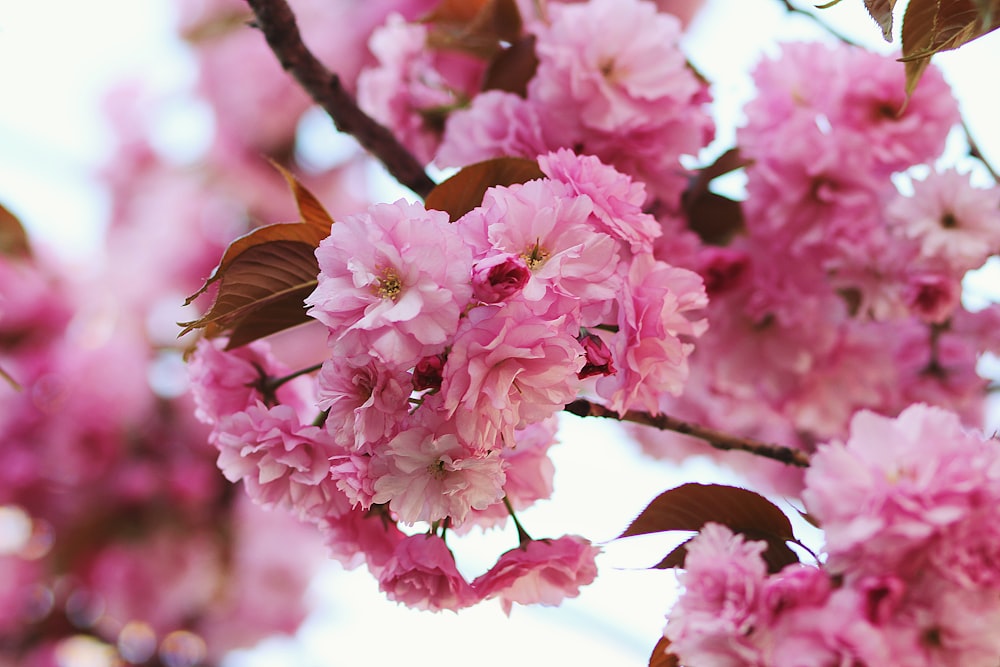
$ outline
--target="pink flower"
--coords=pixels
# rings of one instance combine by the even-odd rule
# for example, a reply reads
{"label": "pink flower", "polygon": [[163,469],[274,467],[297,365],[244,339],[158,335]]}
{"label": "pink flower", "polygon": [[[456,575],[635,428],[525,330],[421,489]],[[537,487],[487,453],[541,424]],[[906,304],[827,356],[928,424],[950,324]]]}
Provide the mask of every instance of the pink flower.
{"label": "pink flower", "polygon": [[317,288],[306,300],[311,315],[330,327],[332,351],[362,366],[372,354],[390,366],[410,367],[421,357],[441,352],[457,326],[460,313],[471,297],[469,278],[472,262],[471,254],[444,212],[424,209],[422,204],[399,202],[372,206],[367,214],[347,217],[333,225],[330,236],[322,241],[316,252],[320,270]]}
{"label": "pink flower", "polygon": [[376,359],[371,359],[359,368],[339,357],[325,361],[318,377],[318,407],[329,412],[324,426],[338,445],[360,452],[370,452],[375,444],[391,437],[399,430],[400,423],[408,414],[411,389],[409,376],[404,372],[388,368]]}
{"label": "pink flower", "polygon": [[[246,409],[265,397],[261,391],[266,378],[286,375],[290,371],[271,354],[269,345],[264,341],[256,341],[229,351],[225,350],[226,338],[207,339],[198,340],[195,352],[188,364],[188,372],[196,405],[195,416],[204,423],[215,424],[227,416]],[[276,396],[282,402],[298,403],[287,385],[280,388]]]}
{"label": "pink flower", "polygon": [[447,167],[458,167],[493,158],[508,156],[532,158],[547,151],[548,147],[542,134],[541,123],[535,105],[516,94],[492,90],[475,95],[468,107],[456,110],[448,116],[443,138],[435,158],[437,164]]}
{"label": "pink flower", "polygon": [[661,225],[655,218],[641,210],[646,198],[645,185],[603,163],[597,157],[577,154],[565,148],[539,157],[539,166],[550,179],[568,185],[575,194],[589,198],[593,205],[593,219],[598,230],[627,243],[632,252],[651,252],[654,240],[662,234]]}
{"label": "pink flower", "polygon": [[414,535],[405,538],[397,543],[392,556],[378,575],[380,589],[391,599],[410,607],[438,612],[445,609],[453,611],[472,605],[479,601],[479,596],[457,570],[454,558],[443,539],[435,535]]}
{"label": "pink flower", "polygon": [[318,427],[302,425],[291,407],[282,404],[269,409],[260,402],[244,411],[236,413],[220,422],[215,432],[214,442],[219,451],[218,466],[229,481],[243,481],[247,492],[255,501],[266,506],[275,505],[293,509],[304,516],[313,517],[346,511],[348,503],[330,476],[330,457],[341,452],[327,433]]}
{"label": "pink flower", "polygon": [[378,66],[363,71],[358,80],[358,100],[360,106],[378,120],[392,129],[421,161],[429,161],[434,155],[439,139],[440,125],[450,109],[458,107],[480,89],[485,62],[458,50],[434,49],[428,45],[428,26],[422,23],[406,23],[400,15],[391,15],[385,25],[375,30],[368,46],[379,62]]}
{"label": "pink flower", "polygon": [[887,208],[889,224],[903,236],[919,241],[921,258],[943,261],[959,278],[963,272],[980,267],[988,256],[1000,251],[1000,188],[973,188],[969,176],[953,170],[932,173],[923,180],[914,182],[914,194],[910,197],[900,197]]}
{"label": "pink flower", "polygon": [[549,417],[575,398],[578,384],[578,373],[585,362],[585,353],[574,335],[568,332],[563,318],[548,322],[538,317],[522,302],[514,301],[498,306],[481,306],[469,312],[455,338],[444,369],[444,407],[455,420],[458,432],[466,442],[484,448],[494,447],[498,436],[508,445],[514,441],[514,430]]}
{"label": "pink flower", "polygon": [[482,205],[459,220],[456,225],[480,254],[488,255],[499,252],[521,257],[532,274],[522,290],[522,299],[547,304],[559,295],[571,296],[579,300],[581,308],[593,307],[601,311],[606,310],[606,302],[614,297],[618,282],[615,272],[619,262],[618,245],[612,237],[595,229],[588,221],[592,211],[592,203],[587,199],[576,196],[564,185],[544,178],[508,187],[495,187],[487,191]]}
{"label": "pink flower", "polygon": [[408,537],[388,517],[379,512],[354,509],[337,516],[324,517],[318,525],[331,556],[347,568],[354,568],[365,562],[371,573],[377,577],[391,560],[398,544]]}
{"label": "pink flower", "polygon": [[670,613],[664,634],[671,642],[671,650],[679,656],[683,664],[738,666],[759,663],[760,653],[749,635],[760,622],[760,606],[767,573],[762,554],[767,547],[764,541],[748,541],[721,524],[707,523],[695,537],[686,543],[687,552],[683,571],[678,578],[684,589]]}
{"label": "pink flower", "polygon": [[598,574],[595,559],[600,550],[584,538],[576,536],[564,536],[557,539],[530,540],[520,547],[504,553],[490,570],[474,580],[472,586],[482,599],[499,598],[504,612],[509,616],[513,603],[558,606],[564,599],[577,596],[581,586],[592,583]]}
{"label": "pink flower", "polygon": [[856,576],[866,573],[894,573],[901,576],[912,576],[927,566],[935,551],[946,548],[958,576],[999,581],[1000,564],[989,566],[990,572],[961,574],[962,565],[981,567],[986,564],[972,553],[999,552],[1000,536],[996,521],[998,452],[995,442],[964,429],[955,413],[924,405],[912,405],[894,419],[860,411],[851,422],[850,436],[846,443],[836,442],[820,446],[806,475],[806,488],[802,495],[808,511],[822,524],[826,535],[830,567],[836,572],[850,571]]}
{"label": "pink flower", "polygon": [[617,373],[598,379],[596,387],[599,395],[608,401],[610,407],[622,414],[634,406],[654,413],[658,412],[659,397],[663,392],[680,393],[688,372],[687,359],[694,347],[691,340],[705,332],[705,320],[688,320],[688,313],[705,307],[707,302],[701,278],[693,272],[653,260],[648,254],[635,257],[630,268],[618,314],[618,332],[611,341]]}
{"label": "pink flower", "polygon": [[497,451],[474,453],[463,445],[449,423],[427,425],[416,423],[400,433],[377,452],[372,462],[372,473],[375,477],[373,503],[386,504],[405,524],[420,521],[432,522],[449,517],[454,524],[462,523],[471,509],[482,510],[501,500],[504,479],[503,464]]}
{"label": "pink flower", "polygon": [[486,257],[476,262],[473,268],[472,277],[473,297],[484,303],[498,303],[506,300],[521,291],[531,277],[531,273],[524,258],[520,256],[507,253],[497,253]]}

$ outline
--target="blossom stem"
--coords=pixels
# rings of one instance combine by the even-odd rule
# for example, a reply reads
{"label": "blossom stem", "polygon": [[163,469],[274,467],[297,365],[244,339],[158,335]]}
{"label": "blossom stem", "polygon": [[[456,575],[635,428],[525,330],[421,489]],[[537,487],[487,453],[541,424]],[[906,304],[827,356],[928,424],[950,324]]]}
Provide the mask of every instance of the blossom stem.
{"label": "blossom stem", "polygon": [[980,162],[996,183],[1000,183],[1000,174],[990,163],[983,154],[978,144],[973,138],[967,123],[963,117],[962,122],[962,128],[969,147],[969,155]]}
{"label": "blossom stem", "polygon": [[518,519],[514,510],[506,494],[503,499],[503,502],[514,523],[518,533],[519,543],[522,547],[533,540],[524,528]]}
{"label": "blossom stem", "polygon": [[657,415],[636,411],[628,411],[623,416],[610,409],[583,399],[579,399],[568,404],[563,410],[581,417],[603,417],[650,426],[662,430],[668,430],[698,438],[705,441],[714,448],[725,451],[742,451],[797,467],[809,467],[809,456],[803,451],[759,441],[754,439],[736,436],[699,425],[683,421],[664,414]]}
{"label": "blossom stem", "polygon": [[393,133],[370,117],[359,108],[354,98],[344,87],[338,75],[329,71],[304,44],[293,13],[285,0],[246,0],[255,15],[254,25],[261,30],[268,44],[283,68],[292,75],[317,104],[321,106],[332,119],[338,130],[355,137],[366,150],[380,160],[393,177],[421,197],[425,197],[436,184],[425,172],[423,166],[396,138]]}
{"label": "blossom stem", "polygon": [[298,377],[320,370],[324,364],[320,363],[299,370],[284,376],[273,378],[268,378],[265,383],[266,391],[271,392],[275,391],[284,384]]}
{"label": "blossom stem", "polygon": [[799,14],[807,17],[832,36],[846,44],[853,46],[861,46],[858,42],[851,39],[831,26],[813,13],[794,6],[789,0],[780,0],[788,12],[794,14]]}

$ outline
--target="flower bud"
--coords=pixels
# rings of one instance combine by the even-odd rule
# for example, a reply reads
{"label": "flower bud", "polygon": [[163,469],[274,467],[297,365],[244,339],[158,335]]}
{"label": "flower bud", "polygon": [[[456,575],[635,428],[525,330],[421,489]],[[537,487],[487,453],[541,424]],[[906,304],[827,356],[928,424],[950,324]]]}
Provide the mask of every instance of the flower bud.
{"label": "flower bud", "polygon": [[499,254],[483,259],[475,264],[472,271],[472,284],[474,297],[484,303],[498,303],[506,300],[521,290],[530,278],[530,271],[522,258],[511,254]]}

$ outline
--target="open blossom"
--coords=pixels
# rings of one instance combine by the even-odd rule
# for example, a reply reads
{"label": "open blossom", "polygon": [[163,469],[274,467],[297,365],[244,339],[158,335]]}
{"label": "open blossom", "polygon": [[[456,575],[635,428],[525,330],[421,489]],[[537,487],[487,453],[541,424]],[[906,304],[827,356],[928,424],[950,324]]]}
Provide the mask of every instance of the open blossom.
{"label": "open blossom", "polygon": [[976,188],[971,184],[969,175],[952,170],[930,173],[925,179],[913,182],[913,196],[897,198],[887,209],[889,224],[903,236],[919,242],[921,258],[931,260],[940,260],[960,277],[964,272],[981,266],[988,256],[1000,251],[1000,188]]}
{"label": "open blossom", "polygon": [[370,452],[375,443],[393,436],[398,431],[401,422],[408,414],[411,385],[409,376],[404,372],[387,367],[375,358],[360,366],[356,366],[341,358],[333,358],[325,361],[318,377],[318,409],[329,411],[324,426],[338,445],[361,452]]}
{"label": "open blossom", "polygon": [[[281,377],[290,371],[271,352],[267,342],[256,341],[232,350],[225,350],[226,338],[208,339],[204,338],[198,341],[195,352],[188,364],[188,371],[196,404],[195,415],[203,423],[214,424],[224,417],[246,409],[264,398],[260,389],[265,377]],[[282,402],[295,402],[286,384],[278,390],[278,399]]]}
{"label": "open blossom", "polygon": [[462,166],[489,159],[507,156],[514,156],[532,159],[550,149],[542,133],[538,111],[532,103],[517,94],[496,90],[489,90],[476,95],[466,108],[458,109],[449,115],[445,132],[434,161],[441,166]]}
{"label": "open blossom", "polygon": [[496,306],[481,306],[472,310],[464,320],[455,339],[444,369],[444,407],[455,420],[459,434],[469,445],[487,448],[495,446],[498,435],[508,445],[514,442],[514,429],[545,419],[560,410],[576,396],[579,372],[585,362],[585,353],[576,337],[567,332],[564,319],[546,320],[539,318],[523,302],[516,301]]}
{"label": "open blossom", "polygon": [[541,179],[505,187],[490,188],[485,194],[483,204],[455,223],[479,254],[505,253],[520,257],[531,273],[521,292],[523,300],[540,304],[534,308],[538,313],[561,296],[571,296],[587,311],[596,309],[598,318],[606,309],[608,301],[615,296],[618,280],[615,272],[619,263],[618,245],[612,237],[595,229],[589,222],[593,204],[588,199],[575,196],[567,186],[548,179]]}
{"label": "open blossom", "polygon": [[578,596],[581,586],[592,583],[598,574],[595,559],[600,550],[582,537],[568,535],[557,539],[531,540],[519,547],[502,554],[494,566],[488,571],[473,581],[473,587],[483,599],[498,598],[505,613],[510,614],[513,603],[526,604],[558,605],[566,598]]}
{"label": "open blossom", "polygon": [[427,425],[416,423],[401,432],[376,453],[371,466],[375,477],[373,503],[387,504],[405,524],[420,521],[432,522],[448,517],[456,524],[462,523],[471,509],[482,510],[503,499],[504,465],[497,451],[477,453],[465,447],[447,422],[435,425],[432,417]]}
{"label": "open blossom", "polygon": [[687,313],[704,308],[708,304],[702,280],[696,273],[653,260],[650,255],[642,255],[635,258],[630,268],[618,314],[618,333],[614,335],[610,343],[614,357],[615,374],[597,379],[597,392],[609,402],[610,407],[622,414],[634,406],[654,413],[658,412],[659,397],[663,392],[680,393],[688,372],[687,360],[694,348],[691,340],[705,332],[705,320],[690,320]]}
{"label": "open blossom", "polygon": [[444,212],[424,209],[421,204],[400,200],[392,204],[373,205],[367,214],[346,217],[332,226],[331,235],[322,241],[316,251],[320,271],[316,289],[306,300],[310,315],[329,326],[333,352],[362,364],[373,354],[389,366],[409,367],[421,357],[440,352],[457,327],[460,313],[471,297],[469,279],[472,263],[471,254]]}
{"label": "open blossom", "polygon": [[266,506],[274,505],[294,509],[306,517],[346,510],[347,503],[330,476],[330,457],[341,451],[323,429],[313,426],[303,426],[291,406],[279,405],[269,408],[260,402],[244,411],[233,414],[220,422],[214,434],[214,443],[219,450],[218,465],[229,481],[243,481],[247,492],[255,501]]}
{"label": "open blossom", "polygon": [[1000,564],[987,562],[975,554],[1000,553],[1000,534],[997,509],[1000,491],[996,472],[1000,467],[996,442],[964,429],[955,413],[920,404],[909,407],[894,419],[863,411],[852,419],[850,436],[846,443],[834,442],[819,448],[806,475],[806,489],[803,494],[807,510],[820,522],[825,530],[830,567],[839,572],[870,573],[893,572],[907,577],[938,561],[934,553],[942,549],[949,555],[945,577],[1000,583]]}
{"label": "open blossom", "polygon": [[396,545],[392,555],[378,574],[380,589],[391,599],[411,607],[437,612],[443,610],[455,611],[479,601],[479,596],[457,570],[454,558],[443,539],[435,535],[413,535],[400,540]]}
{"label": "open blossom", "polygon": [[654,240],[662,234],[661,225],[655,218],[641,210],[646,200],[645,186],[610,166],[602,163],[597,157],[577,154],[567,149],[562,149],[538,157],[539,167],[552,180],[567,184],[576,195],[588,197],[593,206],[593,219],[598,229],[628,244],[631,252],[651,252]]}
{"label": "open blossom", "polygon": [[686,544],[685,570],[678,578],[685,589],[669,615],[664,634],[671,642],[671,650],[679,656],[684,664],[736,667],[758,663],[759,650],[747,636],[759,622],[758,617],[767,574],[762,554],[767,547],[764,541],[747,541],[743,535],[735,534],[727,527],[714,523],[706,523],[695,537]]}

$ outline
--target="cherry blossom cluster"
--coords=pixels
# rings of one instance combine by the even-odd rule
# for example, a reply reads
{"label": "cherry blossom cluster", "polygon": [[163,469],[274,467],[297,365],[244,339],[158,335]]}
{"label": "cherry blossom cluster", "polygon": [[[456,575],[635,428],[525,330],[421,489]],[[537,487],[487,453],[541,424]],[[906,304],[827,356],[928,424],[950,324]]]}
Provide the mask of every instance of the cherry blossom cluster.
{"label": "cherry blossom cluster", "polygon": [[[545,178],[487,190],[481,205],[451,223],[448,214],[402,200],[338,220],[316,250],[319,284],[306,301],[311,316],[326,326],[330,354],[314,379],[303,376],[274,386],[274,379],[292,376],[261,342],[224,352],[222,342],[201,341],[190,366],[199,416],[214,427],[210,439],[219,450],[218,464],[230,481],[242,480],[249,495],[262,505],[288,507],[327,529],[334,554],[362,554],[390,596],[413,606],[454,609],[491,596],[521,602],[552,602],[551,594],[529,594],[523,569],[551,568],[555,549],[567,549],[575,560],[563,579],[571,590],[593,579],[593,548],[577,537],[538,543],[521,534],[522,548],[509,553],[470,587],[453,582],[444,597],[426,589],[419,595],[402,592],[385,553],[408,560],[433,548],[437,528],[461,530],[495,525],[550,493],[552,469],[544,451],[555,441],[554,416],[581,394],[591,395],[618,412],[654,407],[660,393],[681,391],[694,339],[705,329],[699,315],[707,301],[699,275],[654,259],[651,248],[660,228],[642,209],[644,189],[598,159],[560,150],[539,159]],[[403,540],[393,523],[433,525],[431,536]],[[379,536],[346,538],[344,523]]]}
{"label": "cherry blossom cluster", "polygon": [[826,542],[824,559],[815,565],[794,564],[770,575],[762,555],[767,543],[748,539],[718,524],[708,524],[688,545],[682,594],[668,618],[665,634],[670,640],[670,649],[686,665],[755,665],[771,667],[842,664],[888,664],[912,667],[939,665],[992,666],[1000,653],[1000,638],[995,631],[1000,618],[1000,514],[1000,442],[964,428],[957,414],[918,403],[893,419],[862,410],[852,419],[848,440],[820,445],[807,474],[803,496],[807,513],[823,527]]}
{"label": "cherry blossom cluster", "polygon": [[[962,279],[1000,251],[1000,189],[981,173],[959,171],[941,156],[959,119],[958,105],[940,72],[931,67],[908,101],[904,94],[904,65],[890,57],[843,45],[790,43],[752,69],[757,95],[744,107],[745,120],[735,136],[745,172],[741,223],[714,246],[693,238],[662,247],[659,257],[699,271],[710,295],[709,329],[691,360],[691,375],[682,397],[663,396],[659,409],[723,429],[813,451],[818,441],[844,437],[852,415],[863,408],[892,416],[916,401],[939,405],[958,413],[969,427],[982,427],[987,383],[976,371],[981,354],[998,350],[997,305],[962,305]],[[705,449],[682,442],[681,436],[646,433],[636,433],[649,453],[676,458]],[[765,487],[795,495],[801,488],[801,473],[729,459],[737,466],[758,468]]]}

